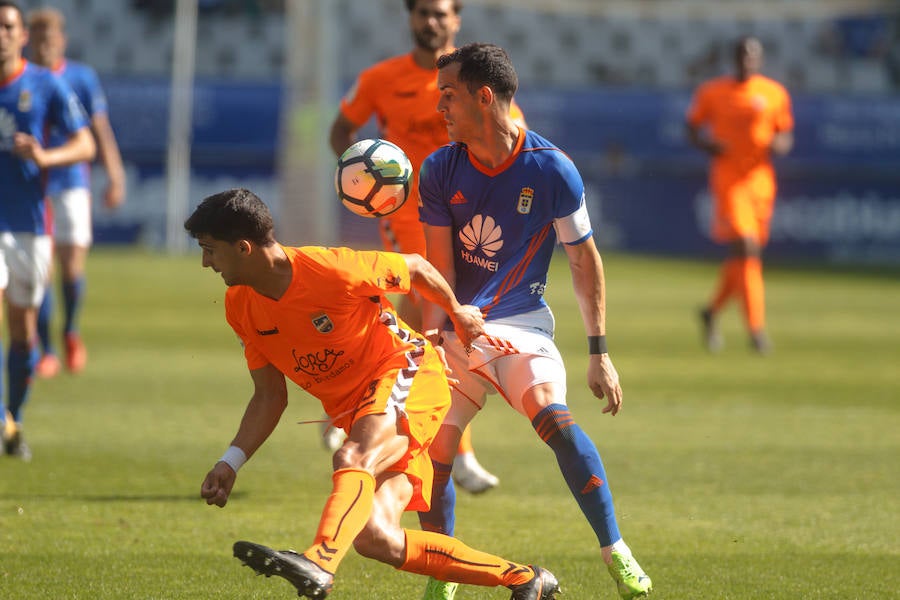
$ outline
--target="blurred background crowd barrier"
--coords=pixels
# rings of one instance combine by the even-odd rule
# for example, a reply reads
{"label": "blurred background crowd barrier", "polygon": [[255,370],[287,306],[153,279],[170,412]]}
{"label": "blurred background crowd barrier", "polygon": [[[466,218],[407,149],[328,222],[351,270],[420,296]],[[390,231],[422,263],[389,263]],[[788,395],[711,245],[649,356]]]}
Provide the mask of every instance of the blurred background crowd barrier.
{"label": "blurred background crowd barrier", "polygon": [[[507,48],[521,77],[518,100],[530,125],[571,154],[585,179],[599,244],[616,250],[692,256],[713,254],[714,246],[707,237],[706,159],[688,145],[684,132],[684,114],[696,84],[729,70],[731,46],[740,34],[760,37],[767,53],[763,73],[784,83],[793,96],[797,142],[791,155],[777,162],[780,188],[768,257],[775,259],[860,264],[900,264],[900,3],[895,0],[619,0],[561,0],[552,4],[526,0],[466,0],[458,43],[489,41]],[[190,112],[188,201],[192,206],[207,194],[238,185],[249,187],[274,206],[283,240],[294,243],[377,245],[374,224],[342,210],[328,187],[334,162],[325,140],[340,97],[360,70],[379,60],[411,49],[403,0],[196,0],[196,29],[189,32],[195,58]],[[176,0],[55,0],[22,2],[24,9],[51,4],[66,14],[70,57],[96,67],[109,97],[111,118],[129,174],[127,205],[114,214],[95,207],[96,241],[135,243],[172,248],[167,181],[170,113],[173,64],[177,64]]]}

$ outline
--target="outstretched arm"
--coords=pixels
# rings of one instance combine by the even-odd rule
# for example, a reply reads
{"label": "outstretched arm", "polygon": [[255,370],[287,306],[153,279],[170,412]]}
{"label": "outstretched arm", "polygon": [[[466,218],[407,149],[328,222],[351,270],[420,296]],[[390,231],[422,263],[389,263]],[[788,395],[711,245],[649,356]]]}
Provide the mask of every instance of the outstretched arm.
{"label": "outstretched arm", "polygon": [[[230,445],[241,450],[245,459],[253,455],[274,430],[287,404],[287,394],[284,375],[271,364],[250,372],[254,383],[254,392],[248,404],[236,435]],[[201,487],[201,495],[210,505],[225,506],[236,479],[236,469],[226,461],[220,459],[208,473]]]}
{"label": "outstretched arm", "polygon": [[[452,258],[452,228],[448,226],[434,226],[425,224],[424,228],[428,261],[433,265],[449,284],[451,288],[455,290],[455,270]],[[430,302],[424,302],[422,309],[422,326],[424,331],[441,330],[444,326],[447,316],[441,308]]]}
{"label": "outstretched arm", "polygon": [[441,309],[449,316],[462,343],[467,346],[477,337],[483,333],[484,321],[480,308],[469,305],[461,305],[458,301],[450,284],[437,268],[418,254],[404,254],[410,273],[411,285],[425,300]]}
{"label": "outstretched arm", "polygon": [[[606,332],[605,282],[602,261],[592,237],[582,243],[564,246],[568,255],[573,284],[586,332],[588,336],[605,336]],[[588,377],[588,385],[596,397],[607,399],[607,405],[602,411],[615,415],[621,407],[623,396],[618,374],[605,348],[601,348],[602,353],[592,353],[589,358]]]}

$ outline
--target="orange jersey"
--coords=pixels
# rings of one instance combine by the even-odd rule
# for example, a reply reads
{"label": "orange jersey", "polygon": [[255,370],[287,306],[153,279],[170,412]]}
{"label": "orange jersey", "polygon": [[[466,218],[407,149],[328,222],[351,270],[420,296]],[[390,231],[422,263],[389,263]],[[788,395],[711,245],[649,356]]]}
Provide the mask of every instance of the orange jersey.
{"label": "orange jersey", "polygon": [[278,301],[259,294],[248,286],[231,286],[226,293],[226,319],[242,341],[248,367],[252,370],[271,364],[302,388],[320,400],[326,412],[337,425],[348,429],[361,404],[372,392],[371,386],[387,371],[416,367],[424,353],[423,338],[398,319],[385,294],[410,292],[410,277],[406,263],[400,255],[375,251],[357,252],[344,248],[284,247],[293,269],[292,283]]}
{"label": "orange jersey", "polygon": [[763,244],[767,239],[776,190],[775,176],[770,157],[770,147],[775,133],[793,130],[793,118],[790,98],[784,87],[775,81],[759,75],[754,75],[742,83],[731,77],[721,77],[705,83],[698,89],[688,112],[688,122],[694,127],[708,127],[712,138],[723,147],[722,153],[713,157],[710,172],[710,187],[715,200],[712,224],[712,235],[715,240],[725,242],[740,238],[752,238]]}
{"label": "orange jersey", "polygon": [[[381,61],[361,72],[354,84],[341,101],[340,108],[342,115],[361,128],[372,115],[376,116],[379,135],[401,147],[409,158],[413,166],[414,177],[406,204],[387,219],[393,221],[399,249],[404,252],[418,252],[424,256],[424,236],[420,231],[418,236],[409,239],[421,241],[421,248],[411,247],[402,238],[404,227],[418,226],[418,172],[424,159],[435,150],[450,142],[443,116],[437,110],[440,93],[437,87],[437,68],[425,69],[416,64],[411,54],[404,54]],[[518,122],[525,122],[521,110],[513,101],[509,114]]]}
{"label": "orange jersey", "polygon": [[689,124],[699,127],[708,127],[713,138],[723,146],[724,150],[722,154],[713,158],[712,171],[721,170],[735,175],[746,174],[759,167],[770,169],[770,146],[774,135],[778,132],[792,130],[794,125],[790,98],[784,87],[774,80],[755,74],[742,83],[731,77],[720,77],[705,83],[697,91],[687,116]]}

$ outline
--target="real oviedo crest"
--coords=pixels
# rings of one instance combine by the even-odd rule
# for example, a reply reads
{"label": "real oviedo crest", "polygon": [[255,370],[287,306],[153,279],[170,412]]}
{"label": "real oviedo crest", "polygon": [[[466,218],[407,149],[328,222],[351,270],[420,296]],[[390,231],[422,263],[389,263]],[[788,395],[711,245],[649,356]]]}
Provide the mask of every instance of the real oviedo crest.
{"label": "real oviedo crest", "polygon": [[517,212],[524,215],[529,214],[532,207],[534,192],[533,188],[527,187],[521,188],[517,206]]}

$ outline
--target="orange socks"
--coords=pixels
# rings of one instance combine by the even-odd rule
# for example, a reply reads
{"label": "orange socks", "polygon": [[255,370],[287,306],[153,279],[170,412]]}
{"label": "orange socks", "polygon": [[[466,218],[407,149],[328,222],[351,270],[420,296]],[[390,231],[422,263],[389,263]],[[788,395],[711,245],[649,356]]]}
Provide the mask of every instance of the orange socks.
{"label": "orange socks", "polygon": [[714,313],[718,313],[727,303],[733,295],[737,294],[739,290],[740,280],[742,276],[742,259],[733,258],[725,261],[722,266],[719,278],[719,284],[711,303],[710,307]]}
{"label": "orange socks", "polygon": [[763,331],[765,327],[765,300],[761,261],[759,257],[749,257],[744,261],[743,294],[744,308],[747,325],[751,333],[757,333]]}
{"label": "orange socks", "polygon": [[341,561],[352,546],[354,540],[369,519],[372,510],[375,488],[375,481],[371,474],[363,470],[348,468],[333,472],[333,490],[326,503],[313,545],[303,553],[306,557],[330,573],[334,573]]}
{"label": "orange socks", "polygon": [[526,583],[534,577],[534,571],[526,565],[511,562],[499,557],[470,548],[457,539],[440,534],[416,530],[405,529],[407,552],[406,561],[399,569],[404,571],[432,576],[439,580],[491,587],[502,585],[507,587]]}
{"label": "orange socks", "polygon": [[763,330],[765,326],[765,298],[761,259],[757,257],[733,258],[724,261],[720,275],[719,284],[711,302],[710,307],[714,313],[719,312],[727,303],[733,295],[739,296],[742,302],[746,323],[750,332],[758,332]]}
{"label": "orange socks", "polygon": [[[441,580],[491,587],[502,585],[507,587],[526,583],[534,577],[534,570],[526,565],[511,562],[496,556],[472,549],[457,539],[437,533],[405,529],[406,543],[406,559],[400,570],[432,576]],[[346,468],[333,473],[333,490],[326,503],[313,545],[302,554],[329,573],[334,573],[341,561],[352,546],[354,540],[369,519],[375,494],[375,479],[365,470]]]}

